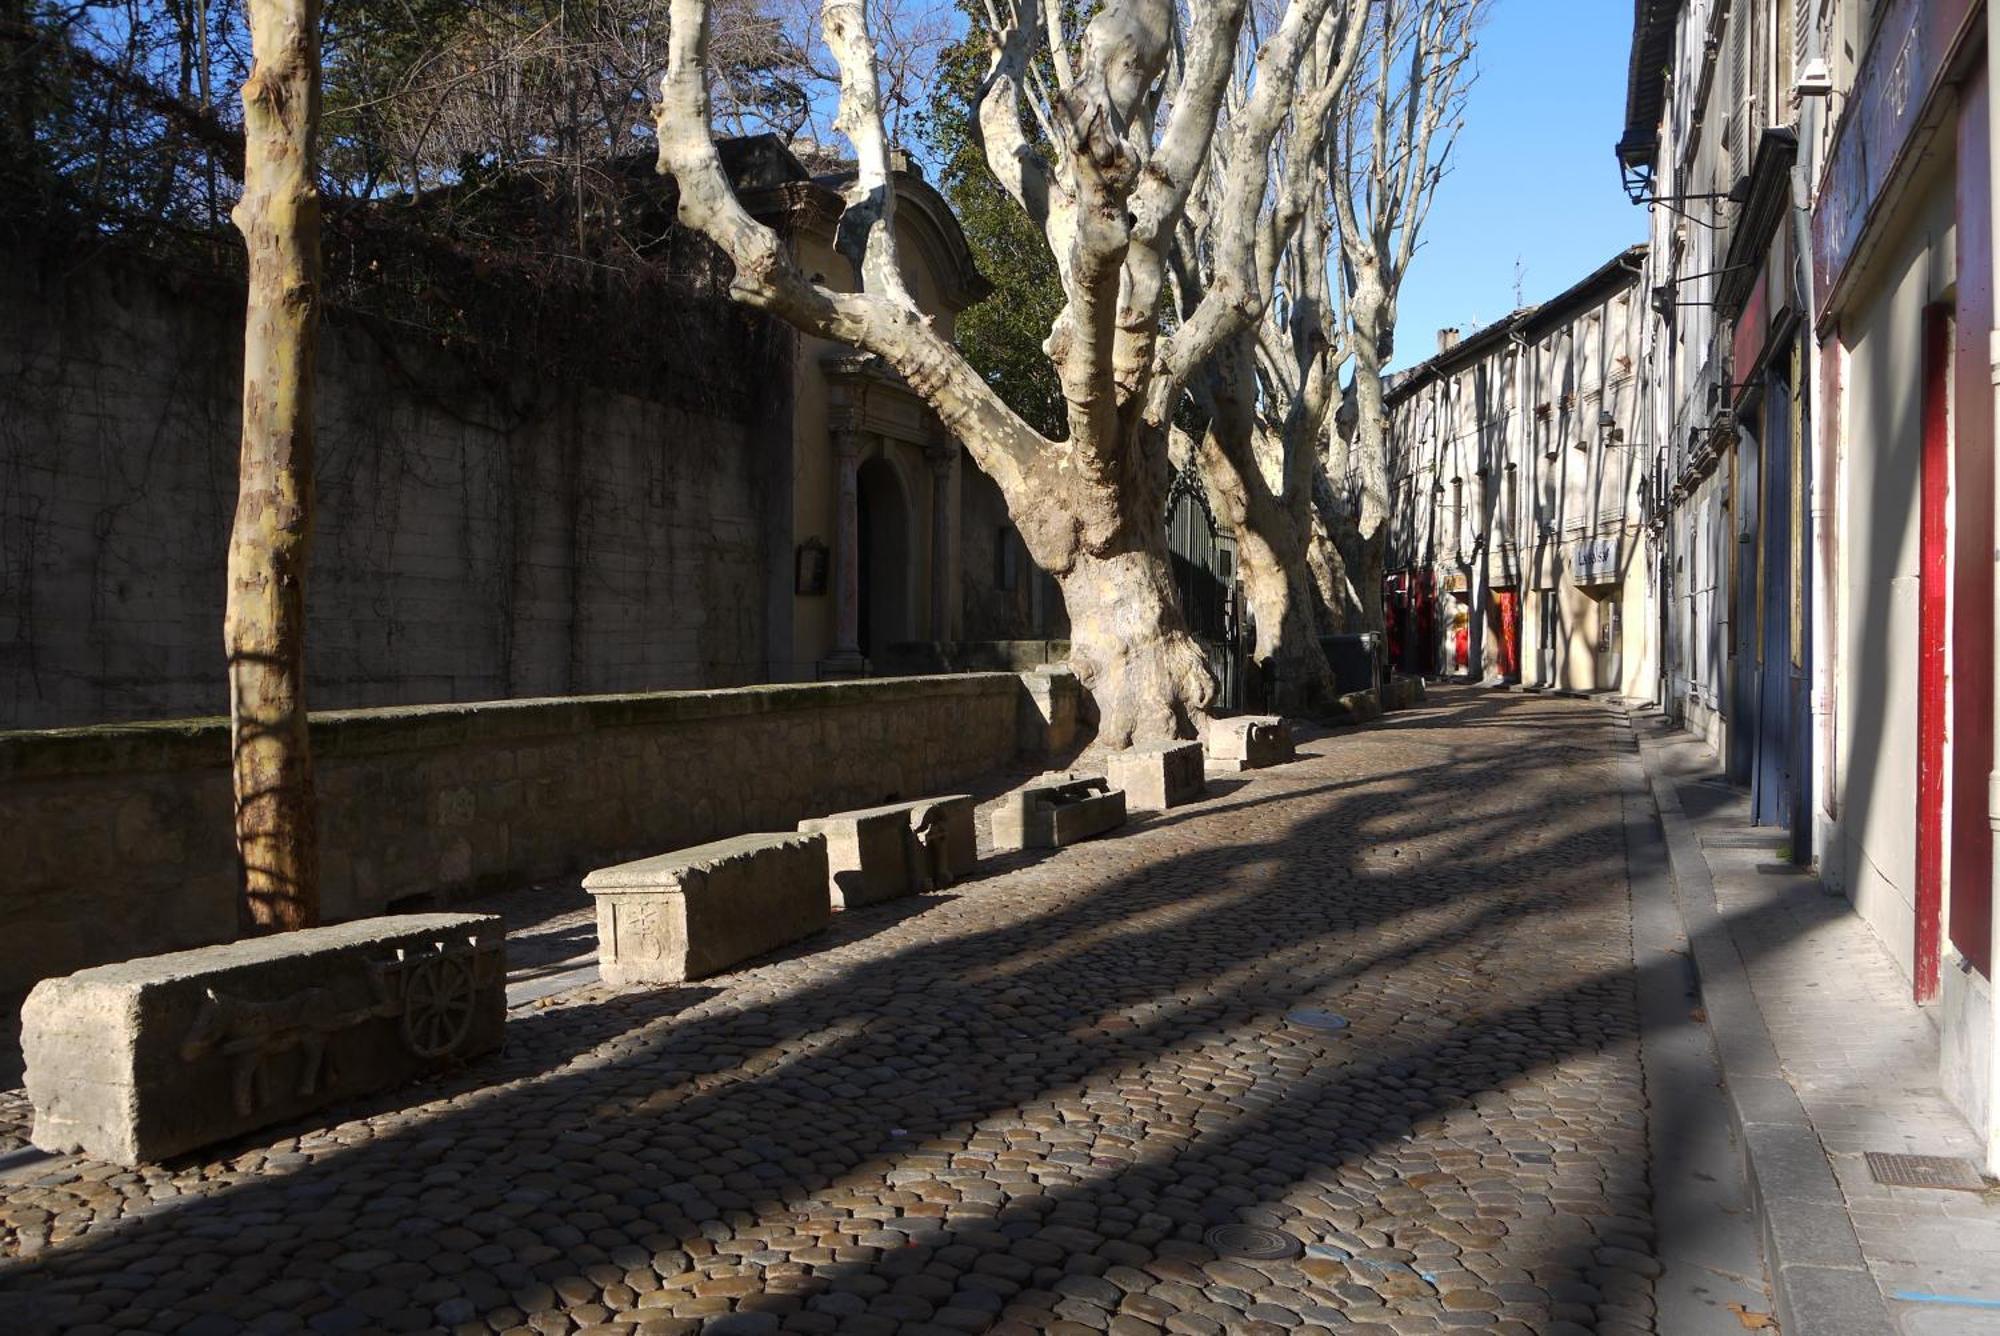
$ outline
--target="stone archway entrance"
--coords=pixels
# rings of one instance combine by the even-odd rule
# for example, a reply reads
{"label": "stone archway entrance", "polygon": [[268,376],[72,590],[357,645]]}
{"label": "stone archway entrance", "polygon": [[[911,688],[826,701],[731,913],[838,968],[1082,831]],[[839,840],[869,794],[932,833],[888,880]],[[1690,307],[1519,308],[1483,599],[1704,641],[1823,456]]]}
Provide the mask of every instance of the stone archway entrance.
{"label": "stone archway entrance", "polygon": [[911,582],[914,569],[911,545],[912,522],[910,501],[894,465],[880,455],[861,464],[857,476],[858,540],[858,638],[862,652],[871,658],[881,657],[889,645],[915,639]]}

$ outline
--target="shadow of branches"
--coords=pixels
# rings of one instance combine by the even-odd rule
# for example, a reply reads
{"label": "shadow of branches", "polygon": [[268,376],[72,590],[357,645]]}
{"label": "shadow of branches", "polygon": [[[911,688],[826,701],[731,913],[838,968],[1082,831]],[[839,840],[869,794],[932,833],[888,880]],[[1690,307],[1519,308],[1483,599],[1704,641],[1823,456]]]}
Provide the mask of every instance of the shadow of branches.
{"label": "shadow of branches", "polygon": [[[41,1331],[126,1315],[152,1329],[408,1329],[481,1321],[496,1330],[558,1308],[578,1325],[647,1315],[665,1330],[930,1330],[1108,1325],[1111,1315],[1193,1331],[1475,1326],[1489,1330],[1650,1329],[1645,1098],[1639,1072],[1619,768],[1631,743],[1601,711],[1575,703],[1462,691],[1412,716],[1316,740],[1305,759],[1209,804],[981,881],[878,932],[773,960],[702,991],[585,994],[510,1025],[508,1049],[403,1111],[388,1100],[227,1158],[127,1175],[88,1165],[63,1185],[90,1228],[9,1265],[0,1283]],[[1217,1257],[1206,1231],[1226,1222],[1281,1229],[1312,1248],[1301,1260],[1260,1263]],[[1337,1011],[1350,1023],[1329,1034],[1287,1020],[1299,1007]]]}

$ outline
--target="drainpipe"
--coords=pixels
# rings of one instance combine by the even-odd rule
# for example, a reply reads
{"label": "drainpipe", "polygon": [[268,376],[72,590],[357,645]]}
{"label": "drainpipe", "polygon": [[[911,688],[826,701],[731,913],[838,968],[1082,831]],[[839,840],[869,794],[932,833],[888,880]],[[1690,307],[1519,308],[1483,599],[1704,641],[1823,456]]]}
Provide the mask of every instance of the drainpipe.
{"label": "drainpipe", "polygon": [[[1660,521],[1656,581],[1659,625],[1656,687],[1658,704],[1664,717],[1678,729],[1686,718],[1676,694],[1675,666],[1683,649],[1675,638],[1678,586],[1674,578],[1679,553],[1679,505],[1669,503],[1668,490],[1675,478],[1677,453],[1679,342],[1676,328],[1666,314],[1659,315],[1657,347],[1664,350],[1656,365],[1656,375],[1649,375],[1657,440],[1654,501]],[[1661,265],[1658,256],[1649,256],[1649,263],[1670,285],[1673,281],[1673,266]],[[1654,232],[1654,246],[1659,247],[1659,232]]]}
{"label": "drainpipe", "polygon": [[1821,394],[1812,255],[1810,191],[1804,164],[1796,160],[1790,171],[1796,256],[1794,265],[1800,308],[1801,365],[1813,462],[1809,509],[1811,535],[1807,556],[1811,564],[1810,630],[1812,667],[1810,698],[1812,757],[1809,794],[1811,861],[1823,871],[1830,827],[1832,758],[1828,753],[1832,735],[1830,720],[1833,704],[1833,609],[1836,599],[1829,526],[1832,522],[1837,443],[1827,431]]}
{"label": "drainpipe", "polygon": [[[1989,1001],[1985,1143],[1985,1167],[1987,1174],[2000,1177],[2000,977],[2000,913],[1989,913],[1988,993]],[[2000,92],[2000,3],[1987,3],[1987,39],[1989,131],[1989,183],[2000,169],[2000,125],[1995,125],[1996,92]],[[1989,775],[1988,815],[1996,854],[2000,854],[2000,769]],[[2000,329],[1989,330],[1989,357],[1995,393],[1996,424],[2000,424]],[[2000,218],[1994,217],[1994,200],[1989,190],[1989,236],[2000,235]],[[2000,255],[1990,243],[1995,291],[2000,293]],[[2000,733],[2000,674],[1994,681],[1996,733]],[[2000,470],[1995,470],[1995,508],[2000,515]],[[1995,580],[1995,615],[2000,618],[2000,579]],[[1989,898],[2000,883],[2000,866],[1989,884]],[[2000,758],[2000,737],[1996,737],[1995,755]]]}
{"label": "drainpipe", "polygon": [[[1508,331],[1507,338],[1513,350],[1514,407],[1502,445],[1503,458],[1499,462],[1503,503],[1508,499],[1504,487],[1506,460],[1515,460],[1515,488],[1507,521],[1519,567],[1516,592],[1521,601],[1517,615],[1522,630],[1521,683],[1541,682],[1539,644],[1542,632],[1539,609],[1535,609],[1537,634],[1532,648],[1525,633],[1532,603],[1539,599],[1533,586],[1539,569],[1538,550],[1533,538],[1537,491],[1535,475],[1529,340],[1517,328]],[[1535,666],[1531,677],[1529,666],[1531,655]]]}

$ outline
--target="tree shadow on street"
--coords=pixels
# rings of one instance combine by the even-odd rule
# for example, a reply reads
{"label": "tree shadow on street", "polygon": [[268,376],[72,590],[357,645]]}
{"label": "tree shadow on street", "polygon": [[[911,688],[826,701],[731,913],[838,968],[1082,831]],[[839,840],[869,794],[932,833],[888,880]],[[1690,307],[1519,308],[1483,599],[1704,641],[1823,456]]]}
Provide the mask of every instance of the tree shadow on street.
{"label": "tree shadow on street", "polygon": [[[1496,1330],[1540,1330],[1556,1318],[1645,1329],[1649,1238],[1645,1101],[1639,1073],[1619,766],[1632,744],[1594,706],[1471,693],[1434,704],[1429,722],[1350,732],[1321,744],[1330,764],[1360,773],[1325,783],[1309,760],[1247,793],[1004,873],[861,939],[802,949],[701,990],[591,994],[510,1023],[506,1055],[437,1088],[435,1102],[399,1113],[388,1098],[358,1120],[296,1137],[305,1161],[251,1175],[211,1160],[198,1189],[15,1262],[0,1281],[38,1330],[58,1330],[108,1304],[163,1330],[206,1313],[247,1318],[275,1309],[373,1328],[432,1322],[437,1310],[490,1319],[552,1285],[578,1310],[631,1308],[647,1275],[664,1275],[688,1311],[791,1313],[809,1301],[830,1318],[920,1325],[939,1311],[1093,1316],[1145,1278],[1157,1292],[1141,1298],[1244,1331],[1285,1309],[1311,1325],[1419,1318]],[[1224,1222],[1285,1228],[1317,1251],[1296,1262],[1218,1260],[1204,1237]],[[1453,734],[1449,756],[1398,767],[1399,748],[1432,727]],[[1287,1021],[1300,1007],[1337,1011],[1349,1024],[1331,1035]]]}

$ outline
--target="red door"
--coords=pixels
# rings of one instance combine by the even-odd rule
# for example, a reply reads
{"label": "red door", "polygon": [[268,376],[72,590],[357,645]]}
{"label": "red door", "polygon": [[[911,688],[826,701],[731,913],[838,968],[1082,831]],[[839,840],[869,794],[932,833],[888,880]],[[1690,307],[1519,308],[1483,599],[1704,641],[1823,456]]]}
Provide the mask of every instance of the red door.
{"label": "red door", "polygon": [[1502,677],[1510,680],[1519,678],[1520,612],[1518,592],[1511,590],[1497,590],[1495,594],[1500,617],[1500,672]]}
{"label": "red door", "polygon": [[1438,666],[1437,609],[1434,578],[1428,571],[1416,576],[1415,591],[1415,615],[1416,673],[1427,676],[1436,671]]}
{"label": "red door", "polygon": [[1945,784],[1946,694],[1946,626],[1948,610],[1947,514],[1950,440],[1949,410],[1953,332],[1952,308],[1939,303],[1924,312],[1920,532],[1916,888],[1913,993],[1919,1003],[1935,999],[1939,985],[1943,891],[1943,811]]}

